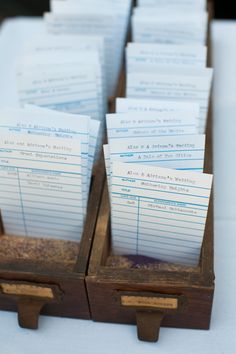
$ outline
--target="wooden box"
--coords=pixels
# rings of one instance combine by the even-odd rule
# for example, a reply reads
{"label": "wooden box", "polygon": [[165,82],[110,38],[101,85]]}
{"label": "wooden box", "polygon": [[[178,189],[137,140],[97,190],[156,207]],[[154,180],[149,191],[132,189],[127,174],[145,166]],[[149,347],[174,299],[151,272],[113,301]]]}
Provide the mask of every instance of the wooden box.
{"label": "wooden box", "polygon": [[[138,339],[149,341],[154,341],[158,340],[160,326],[201,329],[209,329],[214,291],[213,240],[213,197],[211,196],[200,260],[197,268],[165,263],[148,264],[146,259],[142,262],[123,257],[114,257],[111,252],[110,213],[108,190],[105,185],[95,233],[93,246],[86,281],[92,319],[96,321],[130,324],[137,324]],[[206,147],[204,173],[212,173],[212,117],[210,104],[206,133]],[[119,98],[124,95],[124,74],[120,82]],[[209,14],[212,19],[212,5],[209,0]],[[210,41],[208,35],[208,54],[211,54]],[[208,64],[212,63],[209,55],[208,55]]]}
{"label": "wooden box", "polygon": [[[107,186],[105,186],[98,218],[86,282],[87,286],[92,319],[97,321],[132,324],[137,324],[139,340],[154,341],[158,339],[160,324],[164,326],[203,329],[208,329],[210,324],[214,287],[213,252],[213,201],[211,197],[200,260],[198,267],[190,267],[164,263],[144,265],[137,264],[129,265],[129,260],[111,255],[110,246],[110,213]],[[207,132],[207,139],[205,172],[212,173],[212,130],[211,117],[209,113]]]}
{"label": "wooden box", "polygon": [[38,317],[40,312],[47,315],[71,317],[86,319],[90,319],[90,313],[85,283],[85,276],[87,269],[90,252],[104,181],[104,169],[100,166],[95,166],[91,186],[86,219],[83,235],[80,243],[57,240],[52,240],[23,237],[0,235],[0,309],[4,310],[17,311],[20,326],[34,329],[38,327]]}

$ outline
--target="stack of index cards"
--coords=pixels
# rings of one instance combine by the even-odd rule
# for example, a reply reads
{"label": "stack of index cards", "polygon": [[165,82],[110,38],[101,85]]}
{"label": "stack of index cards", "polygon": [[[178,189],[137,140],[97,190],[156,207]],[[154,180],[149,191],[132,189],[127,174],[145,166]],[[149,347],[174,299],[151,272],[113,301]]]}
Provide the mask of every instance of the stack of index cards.
{"label": "stack of index cards", "polygon": [[143,0],[139,2],[140,6],[135,9],[132,21],[132,27],[133,41],[138,42],[168,43],[173,44],[198,44],[203,45],[206,41],[208,22],[208,14],[206,10],[206,0],[199,0],[180,1],[176,0],[172,1],[152,0]]}
{"label": "stack of index cards", "polygon": [[[126,93],[128,98],[141,98],[188,101],[199,103],[200,107],[199,122],[198,127],[199,133],[205,133],[209,99],[212,82],[213,71],[212,68],[206,68],[206,62],[207,52],[206,43],[208,23],[208,14],[205,9],[206,4],[193,0],[187,1],[155,1],[142,1],[141,6],[136,8],[132,17],[132,32],[134,43],[130,43],[127,48],[126,54],[127,72],[127,89]],[[186,11],[190,12],[186,17]]]}
{"label": "stack of index cards", "polygon": [[57,112],[48,109],[31,106],[27,106],[23,109],[2,109],[0,125],[0,182],[0,207],[4,230],[5,234],[11,234],[23,236],[45,237],[76,241],[80,241],[86,214],[88,195],[96,142],[99,128],[99,122],[87,116]]}
{"label": "stack of index cards", "polygon": [[104,38],[105,48],[106,70],[107,92],[109,96],[114,96],[120,71],[123,54],[123,49],[125,44],[131,8],[131,0],[118,0],[114,2],[107,0],[100,0],[99,2],[96,0],[67,0],[63,1],[59,0],[51,0],[51,12],[44,15],[48,31],[55,34],[69,34],[92,35],[98,35]]}
{"label": "stack of index cards", "polygon": [[[168,112],[164,111],[147,113],[120,113],[107,115],[108,139],[109,144],[104,146],[104,150],[111,210],[112,245],[115,254],[128,255],[126,254],[143,255],[164,261],[190,265],[197,265],[199,258],[204,232],[213,175],[203,174],[205,146],[205,135],[197,134],[196,117],[193,111],[187,109],[182,111],[178,110]],[[185,117],[190,116],[187,124]],[[132,102],[133,108],[136,102]]]}
{"label": "stack of index cards", "polygon": [[[127,254],[148,256],[164,261],[190,265],[198,264],[204,232],[212,183],[212,175],[204,174],[205,136],[209,99],[213,73],[211,68],[206,68],[207,49],[205,45],[207,21],[204,2],[189,0],[182,1],[140,0],[140,7],[135,8],[132,21],[134,43],[129,43],[126,50],[126,63],[127,75],[126,98],[118,98],[116,102],[116,113],[106,115],[108,144],[104,146],[104,151],[111,208],[112,245],[115,254]],[[186,18],[185,14],[187,10],[194,14]]]}
{"label": "stack of index cards", "polygon": [[58,111],[82,115],[87,115],[100,122],[101,126],[97,149],[97,156],[101,145],[103,130],[103,123],[105,115],[107,111],[106,104],[104,65],[102,61],[102,42],[101,38],[87,38],[76,36],[59,36],[43,35],[32,39],[24,45],[23,54],[18,60],[16,68],[17,72],[18,96],[20,106],[24,107],[25,104],[29,104]]}
{"label": "stack of index cards", "polygon": [[111,192],[112,218],[112,234],[114,251],[119,254],[129,254],[144,255],[168,262],[190,265],[197,265],[198,263],[204,231],[212,180],[212,175],[160,168],[162,167],[123,163],[114,160],[113,167],[112,188]]}
{"label": "stack of index cards", "polygon": [[22,108],[26,103],[55,110],[69,113],[87,115],[101,122],[95,159],[98,164],[99,153],[103,137],[105,116],[107,112],[107,98],[115,94],[119,76],[131,10],[131,0],[118,1],[114,4],[107,0],[100,1],[98,6],[97,0],[51,0],[51,12],[44,15],[45,30],[34,36],[28,36],[24,44],[16,64],[17,86],[19,104]]}
{"label": "stack of index cards", "polygon": [[[98,163],[99,152],[104,132],[105,115],[107,111],[107,99],[115,93],[118,81],[131,10],[131,0],[119,0],[114,4],[107,0],[98,1],[94,0],[51,0],[51,13],[45,14],[44,19],[35,21],[40,22],[38,27],[33,21],[26,25],[17,47],[15,55],[9,56],[14,73],[11,77],[10,90],[6,93],[15,97],[14,108],[8,108],[10,100],[1,100],[0,138],[0,167],[1,171],[0,208],[5,233],[25,236],[48,237],[79,241],[80,239],[86,214],[93,163]],[[5,43],[11,42],[10,38],[5,38]],[[25,26],[24,20],[18,27]],[[11,30],[4,33],[12,34]]]}

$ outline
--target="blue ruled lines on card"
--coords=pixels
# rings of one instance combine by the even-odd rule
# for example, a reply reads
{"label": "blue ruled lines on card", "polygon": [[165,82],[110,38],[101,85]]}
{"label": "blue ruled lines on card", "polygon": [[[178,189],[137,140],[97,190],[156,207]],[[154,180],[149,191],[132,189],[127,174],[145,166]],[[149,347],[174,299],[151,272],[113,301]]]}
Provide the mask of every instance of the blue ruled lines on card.
{"label": "blue ruled lines on card", "polygon": [[6,234],[12,234],[28,236],[60,238],[70,240],[80,240],[83,228],[84,218],[82,185],[81,142],[77,139],[64,139],[47,136],[12,133],[7,132],[1,128],[0,147],[0,176],[1,184],[0,193],[1,201],[0,205],[4,228]]}
{"label": "blue ruled lines on card", "polygon": [[144,137],[158,136],[187,135],[196,134],[198,130],[198,118],[194,111],[189,110],[190,111],[161,112],[132,113],[134,112],[125,113],[107,114],[106,119],[108,136],[108,140],[121,138]]}
{"label": "blue ruled lines on card", "polygon": [[199,257],[203,238],[211,189],[212,175],[181,171],[146,165],[125,163],[113,160],[110,184],[110,190],[112,225],[112,240],[115,253],[144,255],[161,259],[165,261],[189,264],[197,264]]}
{"label": "blue ruled lines on card", "polygon": [[112,165],[114,159],[128,163],[136,163],[152,165],[174,169],[203,171],[205,148],[205,135],[186,135],[184,136],[175,136],[171,137],[165,136],[158,137],[130,138],[110,139],[109,144],[109,151],[106,147],[105,156],[106,160],[110,159],[110,163],[107,163],[107,170],[109,175],[109,164]]}

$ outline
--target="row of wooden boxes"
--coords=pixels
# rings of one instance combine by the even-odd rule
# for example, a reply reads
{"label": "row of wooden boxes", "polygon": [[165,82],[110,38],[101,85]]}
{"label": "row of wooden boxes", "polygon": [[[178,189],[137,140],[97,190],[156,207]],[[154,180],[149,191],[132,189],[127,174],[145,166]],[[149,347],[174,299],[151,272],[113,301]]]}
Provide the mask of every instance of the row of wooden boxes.
{"label": "row of wooden boxes", "polygon": [[[39,314],[72,317],[101,321],[133,324],[137,323],[139,339],[153,341],[157,339],[160,323],[164,326],[209,329],[214,287],[213,256],[213,208],[211,200],[200,261],[198,267],[187,267],[169,265],[164,263],[154,268],[130,268],[129,264],[122,263],[122,258],[111,256],[110,249],[109,201],[105,180],[104,166],[102,162],[94,172],[89,201],[87,219],[81,243],[77,246],[72,242],[41,240],[1,235],[0,250],[1,257],[0,266],[0,309],[18,311],[19,324],[23,327],[30,328],[37,328]],[[207,133],[207,154],[205,170],[210,173],[212,167],[212,134],[211,115],[209,114]]]}
{"label": "row of wooden boxes", "polygon": [[[110,218],[110,212],[108,194],[105,179],[105,165],[102,157],[100,163],[94,168],[84,232],[80,244],[58,240],[46,240],[2,235],[0,241],[0,309],[4,310],[17,311],[20,326],[33,329],[38,327],[38,318],[40,313],[54,316],[71,317],[99,321],[130,324],[137,324],[139,338],[143,340],[154,341],[158,339],[160,325],[174,327],[209,329],[214,288],[213,251],[213,204],[211,199],[208,215],[200,261],[198,267],[189,267],[164,263],[160,263],[154,267],[150,266],[143,267],[131,266],[121,257],[115,257],[111,255]],[[212,128],[211,111],[208,115],[205,172],[212,173]],[[120,85],[117,96],[124,96],[124,81],[121,75]],[[110,104],[110,111],[114,112],[114,99]]]}

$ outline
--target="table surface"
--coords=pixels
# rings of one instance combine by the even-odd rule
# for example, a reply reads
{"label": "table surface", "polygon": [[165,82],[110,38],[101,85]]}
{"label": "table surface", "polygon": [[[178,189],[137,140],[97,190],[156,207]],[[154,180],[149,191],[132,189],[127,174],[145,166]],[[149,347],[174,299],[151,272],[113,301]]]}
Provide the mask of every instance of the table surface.
{"label": "table surface", "polygon": [[[113,354],[117,353],[128,354],[159,354],[195,354],[211,354],[234,353],[236,349],[236,314],[235,307],[236,289],[234,271],[236,267],[236,258],[234,252],[236,245],[236,205],[234,208],[236,197],[236,186],[233,182],[236,176],[236,164],[228,158],[236,148],[236,141],[235,137],[236,125],[236,44],[233,40],[236,36],[236,22],[215,21],[212,25],[213,53],[215,74],[213,95],[214,99],[214,178],[215,188],[214,192],[215,204],[215,259],[216,289],[214,299],[211,327],[210,331],[161,328],[160,339],[158,343],[145,343],[137,340],[135,326],[98,323],[88,321],[46,317],[40,316],[39,331],[26,330],[18,327],[16,313],[0,312],[0,354],[49,354],[60,353],[73,354],[77,353],[86,354]],[[9,42],[4,48],[0,35],[0,47],[11,51]],[[5,57],[1,51],[0,62],[0,68]]]}

